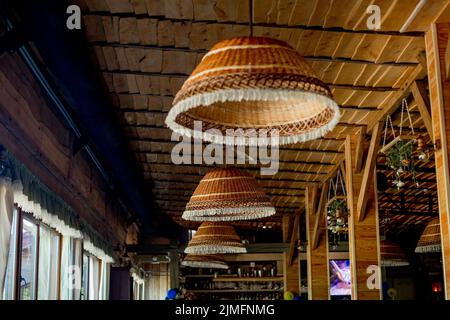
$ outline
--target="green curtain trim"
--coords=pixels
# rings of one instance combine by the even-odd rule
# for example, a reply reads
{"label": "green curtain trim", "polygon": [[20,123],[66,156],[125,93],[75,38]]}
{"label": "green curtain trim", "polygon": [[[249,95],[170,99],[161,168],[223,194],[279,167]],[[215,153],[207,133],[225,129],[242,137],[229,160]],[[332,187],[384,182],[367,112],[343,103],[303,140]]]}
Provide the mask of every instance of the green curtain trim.
{"label": "green curtain trim", "polygon": [[42,208],[47,210],[51,214],[55,215],[66,224],[72,228],[79,230],[88,236],[94,245],[112,257],[114,257],[114,252],[111,245],[95,230],[90,225],[80,218],[78,214],[60,197],[53,192],[45,185],[32,173],[7,150],[5,150],[3,159],[0,162],[0,177],[11,179],[12,183],[20,181],[23,187],[23,193],[28,196],[29,200],[40,204]]}
{"label": "green curtain trim", "polygon": [[102,250],[106,254],[112,258],[115,259],[115,253],[112,247],[109,242],[106,241],[103,236],[100,235],[93,227],[83,220],[82,219],[81,224],[82,225],[81,232],[86,236],[87,236],[94,246]]}

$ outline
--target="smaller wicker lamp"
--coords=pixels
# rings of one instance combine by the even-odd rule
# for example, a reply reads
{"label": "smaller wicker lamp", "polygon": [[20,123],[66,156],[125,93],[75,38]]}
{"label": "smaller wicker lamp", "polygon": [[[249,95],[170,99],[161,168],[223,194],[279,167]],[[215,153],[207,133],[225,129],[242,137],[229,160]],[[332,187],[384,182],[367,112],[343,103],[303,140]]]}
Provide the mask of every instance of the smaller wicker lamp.
{"label": "smaller wicker lamp", "polygon": [[222,255],[200,255],[188,254],[181,263],[181,265],[196,268],[206,268],[225,269],[229,268]]}
{"label": "smaller wicker lamp", "polygon": [[381,267],[395,267],[408,266],[409,264],[408,260],[407,260],[405,255],[399,245],[393,242],[387,240],[383,240],[380,245],[381,257]]}
{"label": "smaller wicker lamp", "polygon": [[417,246],[415,250],[416,253],[424,253],[441,252],[441,244],[440,229],[440,225],[439,218],[435,218],[429,222],[425,228],[418,242]]}
{"label": "smaller wicker lamp", "polygon": [[236,253],[246,253],[246,249],[240,240],[240,238],[237,234],[232,226],[223,223],[211,222],[203,222],[189,243],[185,250],[185,253],[192,254],[213,254]]}
{"label": "smaller wicker lamp", "polygon": [[256,219],[270,216],[275,214],[275,209],[264,191],[258,184],[254,177],[243,171],[232,168],[220,168],[208,172],[200,182],[187,205],[182,217],[184,220],[199,221],[230,221]]}

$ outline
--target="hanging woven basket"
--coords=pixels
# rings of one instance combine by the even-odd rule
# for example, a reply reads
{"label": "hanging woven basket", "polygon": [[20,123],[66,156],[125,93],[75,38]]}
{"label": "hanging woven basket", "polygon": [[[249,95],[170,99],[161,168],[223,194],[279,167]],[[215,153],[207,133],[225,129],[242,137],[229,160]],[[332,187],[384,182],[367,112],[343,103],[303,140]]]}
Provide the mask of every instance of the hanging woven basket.
{"label": "hanging woven basket", "polygon": [[222,255],[200,255],[188,254],[181,263],[184,267],[185,266],[196,268],[207,268],[224,269],[228,269],[229,267],[225,261]]}
{"label": "hanging woven basket", "polygon": [[406,257],[399,245],[391,241],[385,240],[380,242],[381,260],[381,266],[386,267],[395,267],[408,266],[409,262]]}
{"label": "hanging woven basket", "polygon": [[418,242],[417,246],[415,250],[416,253],[430,253],[441,252],[441,244],[440,229],[440,225],[439,218],[436,217],[429,222],[425,228]]}
{"label": "hanging woven basket", "polygon": [[[323,136],[334,128],[340,117],[338,106],[332,98],[331,92],[327,85],[316,77],[311,67],[297,51],[284,42],[266,37],[240,37],[219,42],[207,53],[177,94],[166,120],[168,127],[179,134],[221,144],[236,145],[287,144],[312,140]],[[267,131],[267,136],[278,136],[275,140],[268,138],[252,139],[257,131],[258,136]],[[202,121],[201,128],[195,127],[195,121]],[[235,136],[227,134],[227,130],[235,131]]]}
{"label": "hanging woven basket", "polygon": [[230,221],[256,219],[270,216],[275,214],[276,210],[263,190],[258,184],[254,177],[243,171],[232,168],[221,168],[210,171],[200,182],[187,205],[182,217],[184,220],[199,221]]}
{"label": "hanging woven basket", "polygon": [[236,253],[246,253],[246,249],[240,240],[240,238],[235,231],[233,227],[225,223],[209,222],[203,222],[189,243],[185,250],[185,253],[192,254],[213,254]]}

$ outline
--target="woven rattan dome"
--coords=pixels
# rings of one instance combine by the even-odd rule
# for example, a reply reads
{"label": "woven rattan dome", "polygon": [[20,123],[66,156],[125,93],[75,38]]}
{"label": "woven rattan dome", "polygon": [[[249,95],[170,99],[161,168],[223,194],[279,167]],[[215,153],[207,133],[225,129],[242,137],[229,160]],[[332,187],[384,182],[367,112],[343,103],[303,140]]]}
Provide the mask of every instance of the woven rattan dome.
{"label": "woven rattan dome", "polygon": [[441,244],[440,229],[440,225],[439,218],[435,218],[429,222],[425,228],[418,242],[415,252],[419,253],[441,252]]}
{"label": "woven rattan dome", "polygon": [[225,223],[209,222],[203,222],[189,243],[185,250],[185,253],[192,254],[213,254],[236,253],[246,253],[246,249],[240,240],[240,238],[235,231],[233,227]]}
{"label": "woven rattan dome", "polygon": [[275,209],[270,200],[254,178],[246,172],[233,168],[220,168],[213,170],[206,174],[197,187],[187,205],[182,217],[186,220],[197,221],[227,221],[244,220],[261,218],[270,216],[275,214]]}
{"label": "woven rattan dome", "polygon": [[[338,108],[327,85],[316,77],[311,67],[297,51],[284,42],[266,37],[240,37],[219,42],[207,53],[177,94],[172,107],[166,119],[166,124],[177,133],[191,137],[199,137],[207,141],[232,145],[256,145],[255,141],[248,138],[256,132],[278,130],[279,141],[258,140],[258,143],[283,144],[301,142],[321,137],[334,128],[340,117]],[[242,129],[237,138],[225,136],[227,129],[237,130]],[[198,130],[194,129],[194,121],[202,121],[202,128]],[[207,129],[215,129],[214,133]]]}
{"label": "woven rattan dome", "polygon": [[399,245],[393,242],[387,240],[383,240],[380,245],[381,257],[381,266],[388,267],[393,267],[408,266],[409,262],[406,257]]}
{"label": "woven rattan dome", "polygon": [[197,268],[207,268],[224,269],[228,269],[228,265],[222,255],[200,255],[188,254],[181,263],[183,266],[187,266]]}

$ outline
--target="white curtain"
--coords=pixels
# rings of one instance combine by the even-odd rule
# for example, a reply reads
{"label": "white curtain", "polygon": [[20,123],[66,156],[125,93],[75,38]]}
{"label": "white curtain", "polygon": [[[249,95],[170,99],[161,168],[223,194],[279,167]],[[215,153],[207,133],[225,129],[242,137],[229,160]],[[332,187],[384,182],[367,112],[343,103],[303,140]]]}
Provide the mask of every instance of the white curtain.
{"label": "white curtain", "polygon": [[13,191],[11,185],[11,181],[4,178],[0,178],[0,296],[2,296],[3,292],[6,271],[8,263],[8,258],[10,245],[11,225],[12,227],[13,213],[14,204]]}
{"label": "white curtain", "polygon": [[76,266],[76,270],[79,270],[79,277],[77,285],[74,286],[73,291],[73,300],[80,300],[81,290],[81,279],[83,264],[83,244],[82,240],[78,239],[74,239],[73,242],[73,247],[74,265]]}
{"label": "white curtain", "polygon": [[100,280],[99,275],[99,259],[93,256],[90,256],[89,261],[89,300],[98,300],[99,298],[99,284]]}
{"label": "white curtain", "polygon": [[99,297],[100,300],[107,300],[109,299],[109,295],[110,269],[110,264],[106,262],[102,261],[101,264],[100,288]]}
{"label": "white curtain", "polygon": [[61,258],[61,263],[60,296],[61,300],[73,300],[73,289],[72,291],[73,286],[71,283],[74,275],[73,273],[74,269],[72,268],[73,264],[73,242],[71,238],[63,235]]}
{"label": "white curtain", "polygon": [[39,254],[38,291],[38,300],[46,300],[50,299],[51,277],[51,268],[50,270],[51,258],[52,236],[50,230],[42,226],[40,229]]}
{"label": "white curtain", "polygon": [[38,291],[38,300],[56,300],[58,297],[58,281],[57,277],[58,273],[59,253],[59,235],[48,228],[41,225],[40,230],[39,252]]}

